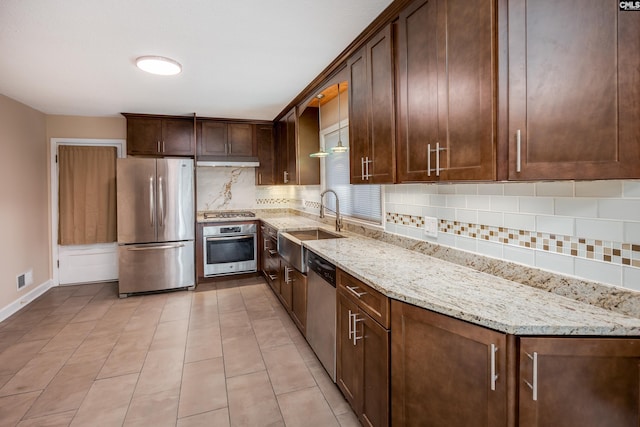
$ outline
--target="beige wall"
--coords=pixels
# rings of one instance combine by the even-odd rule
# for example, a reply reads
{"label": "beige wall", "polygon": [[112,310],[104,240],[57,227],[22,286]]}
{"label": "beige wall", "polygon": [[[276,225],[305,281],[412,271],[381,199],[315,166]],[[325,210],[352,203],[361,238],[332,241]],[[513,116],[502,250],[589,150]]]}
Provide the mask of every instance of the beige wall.
{"label": "beige wall", "polygon": [[[0,94],[0,145],[2,152],[0,159],[0,204],[0,233],[3,239],[3,254],[0,258],[0,309],[17,300],[23,294],[48,281],[50,277],[49,266],[49,259],[47,166],[48,162],[46,136],[46,119],[44,114],[5,96]],[[33,268],[33,284],[17,292],[16,276],[25,272]]]}
{"label": "beige wall", "polygon": [[126,139],[126,119],[123,117],[88,117],[74,116],[46,115],[46,122],[47,142],[52,138],[75,138],[98,139]]}

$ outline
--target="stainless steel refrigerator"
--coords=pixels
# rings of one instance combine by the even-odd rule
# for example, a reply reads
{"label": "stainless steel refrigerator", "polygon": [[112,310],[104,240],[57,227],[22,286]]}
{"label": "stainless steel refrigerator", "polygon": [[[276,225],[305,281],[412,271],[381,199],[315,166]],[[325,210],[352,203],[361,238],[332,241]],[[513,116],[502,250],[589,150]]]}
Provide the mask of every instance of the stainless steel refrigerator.
{"label": "stainless steel refrigerator", "polygon": [[117,159],[117,209],[119,256],[119,293],[122,298],[130,293],[144,292],[180,288],[193,288],[195,284],[194,257],[194,164],[192,159],[167,159],[133,158]]}

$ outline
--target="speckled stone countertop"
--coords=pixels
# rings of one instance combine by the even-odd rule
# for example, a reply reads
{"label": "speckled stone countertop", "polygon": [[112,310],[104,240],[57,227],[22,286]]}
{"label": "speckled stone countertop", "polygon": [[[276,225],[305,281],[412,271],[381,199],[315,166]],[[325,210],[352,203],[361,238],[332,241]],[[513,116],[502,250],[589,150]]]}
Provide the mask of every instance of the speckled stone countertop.
{"label": "speckled stone countertop", "polygon": [[[433,311],[509,334],[525,335],[624,336],[640,336],[640,320],[494,276],[379,241],[350,233],[345,233],[349,238],[305,241],[304,246],[324,257],[343,270],[391,298],[413,304]],[[262,220],[280,231],[302,230],[317,227],[333,230],[331,226],[298,216],[262,216]]]}

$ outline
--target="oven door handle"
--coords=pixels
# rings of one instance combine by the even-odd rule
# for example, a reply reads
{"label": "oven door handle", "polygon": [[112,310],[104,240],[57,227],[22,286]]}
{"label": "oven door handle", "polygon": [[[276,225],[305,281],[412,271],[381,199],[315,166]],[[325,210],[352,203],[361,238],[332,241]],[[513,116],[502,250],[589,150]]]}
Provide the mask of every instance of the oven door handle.
{"label": "oven door handle", "polygon": [[217,241],[234,240],[238,240],[240,239],[249,237],[250,238],[255,236],[255,234],[242,234],[244,235],[239,235],[220,237],[206,237],[206,241]]}

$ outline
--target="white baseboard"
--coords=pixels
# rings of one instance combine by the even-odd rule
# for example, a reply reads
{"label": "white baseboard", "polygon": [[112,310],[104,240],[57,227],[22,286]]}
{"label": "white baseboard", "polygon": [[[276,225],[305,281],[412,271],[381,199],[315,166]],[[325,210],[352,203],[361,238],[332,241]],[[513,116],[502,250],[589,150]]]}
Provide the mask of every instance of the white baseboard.
{"label": "white baseboard", "polygon": [[52,280],[49,280],[45,282],[6,306],[0,310],[0,321],[2,321],[19,311],[21,309],[25,307],[36,298],[44,293],[51,288],[55,286]]}

